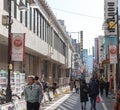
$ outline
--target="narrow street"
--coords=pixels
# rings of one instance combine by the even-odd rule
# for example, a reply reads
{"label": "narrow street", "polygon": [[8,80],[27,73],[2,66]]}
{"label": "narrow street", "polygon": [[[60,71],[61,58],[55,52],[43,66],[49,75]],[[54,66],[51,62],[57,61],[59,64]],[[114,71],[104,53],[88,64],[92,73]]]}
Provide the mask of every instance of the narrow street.
{"label": "narrow street", "polygon": [[[71,94],[67,94],[57,101],[54,102],[47,107],[43,109],[42,107],[41,110],[81,110],[81,106],[80,101],[79,94],[73,93],[69,93]],[[97,110],[113,110],[113,99],[112,101],[111,97],[106,98],[104,95],[103,97],[99,97],[101,98],[101,102],[96,105]],[[86,110],[90,110],[90,106],[91,106],[89,101],[88,103],[87,101],[87,105]]]}

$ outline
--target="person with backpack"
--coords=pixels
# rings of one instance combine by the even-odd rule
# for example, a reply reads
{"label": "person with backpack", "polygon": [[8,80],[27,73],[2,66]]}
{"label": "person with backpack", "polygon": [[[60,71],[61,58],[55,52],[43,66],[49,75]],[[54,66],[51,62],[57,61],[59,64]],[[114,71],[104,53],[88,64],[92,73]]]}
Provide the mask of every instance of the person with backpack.
{"label": "person with backpack", "polygon": [[83,79],[82,78],[80,85],[80,94],[81,108],[82,110],[86,110],[86,103],[88,100],[88,88],[85,80]]}
{"label": "person with backpack", "polygon": [[99,85],[96,81],[94,77],[92,78],[91,79],[89,85],[89,94],[91,105],[91,110],[93,109],[96,110],[96,99],[99,94]]}

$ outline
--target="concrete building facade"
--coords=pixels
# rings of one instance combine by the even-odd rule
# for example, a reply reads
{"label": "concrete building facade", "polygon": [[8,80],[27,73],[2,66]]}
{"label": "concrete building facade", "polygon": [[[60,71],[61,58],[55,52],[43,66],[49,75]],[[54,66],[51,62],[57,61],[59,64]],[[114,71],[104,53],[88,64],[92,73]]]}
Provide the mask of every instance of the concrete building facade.
{"label": "concrete building facade", "polygon": [[[54,82],[58,82],[60,85],[68,83],[69,79],[69,74],[71,67],[71,56],[73,52],[73,48],[70,40],[71,40],[67,33],[58,22],[52,11],[48,5],[44,0],[35,0],[36,5],[37,3],[37,8],[31,8],[27,0],[23,0],[23,2],[27,7],[27,11],[25,12],[21,12],[16,4],[19,4],[19,0],[13,0],[12,3],[12,11],[11,9],[13,23],[12,26],[12,33],[24,33],[26,34],[25,45],[25,57],[23,62],[12,62],[13,67],[13,71],[17,71],[24,72],[27,76],[31,74],[33,74],[37,75],[42,78],[43,78],[51,84]],[[8,61],[7,57],[8,41],[8,31],[7,26],[3,25],[2,26],[3,19],[2,15],[8,15],[8,0],[0,0],[1,7],[0,8],[0,54],[0,69],[8,70],[7,69],[7,65],[8,67],[7,61]]]}

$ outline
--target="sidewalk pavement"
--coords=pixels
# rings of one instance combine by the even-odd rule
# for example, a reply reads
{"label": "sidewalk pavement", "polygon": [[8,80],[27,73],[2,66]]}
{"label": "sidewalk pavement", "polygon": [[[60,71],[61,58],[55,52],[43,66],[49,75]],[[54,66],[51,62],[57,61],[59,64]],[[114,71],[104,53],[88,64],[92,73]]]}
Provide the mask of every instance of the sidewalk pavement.
{"label": "sidewalk pavement", "polygon": [[[105,95],[101,96],[102,99],[100,100],[103,102],[101,102],[105,110],[113,110],[113,108],[115,100],[115,95],[113,94],[109,94],[107,98]],[[105,104],[105,105],[104,106],[104,104]]]}
{"label": "sidewalk pavement", "polygon": [[[55,108],[60,105],[60,103],[64,102],[64,100],[65,100],[71,95],[75,93],[73,92],[68,93],[70,94],[64,94],[56,98],[52,101],[46,104],[44,105],[46,106],[41,106],[40,110],[51,110],[52,107],[52,110],[56,110],[53,108]],[[100,96],[101,100],[101,104],[97,104],[98,108],[99,108],[103,107],[104,109],[105,110],[113,110],[113,106],[115,101],[115,98],[113,94],[109,94],[109,96],[108,97],[104,96],[106,95]]]}
{"label": "sidewalk pavement", "polygon": [[[68,92],[70,93],[62,94],[59,96],[54,98],[52,101],[45,103],[45,105],[41,105],[40,110],[52,110],[48,108],[51,108],[51,107],[52,106],[54,105],[54,107],[52,107],[53,108],[55,108],[57,105],[58,107],[58,103],[59,105],[61,101],[61,103],[67,98],[69,97],[67,96],[69,96],[73,93]],[[69,94],[70,95],[68,95],[68,94]],[[53,110],[54,110],[55,109],[53,109]]]}

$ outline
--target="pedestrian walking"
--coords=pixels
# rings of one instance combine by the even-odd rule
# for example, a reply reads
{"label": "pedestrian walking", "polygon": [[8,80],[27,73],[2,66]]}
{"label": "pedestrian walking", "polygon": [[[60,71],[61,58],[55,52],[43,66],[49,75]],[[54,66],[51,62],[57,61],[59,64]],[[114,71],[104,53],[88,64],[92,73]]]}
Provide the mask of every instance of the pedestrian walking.
{"label": "pedestrian walking", "polygon": [[80,96],[81,108],[82,110],[86,110],[86,103],[88,100],[88,88],[85,80],[81,80],[80,87]]}
{"label": "pedestrian walking", "polygon": [[92,78],[91,79],[89,85],[89,94],[91,105],[91,110],[94,110],[92,109],[96,110],[96,99],[99,94],[99,86],[94,77]]}
{"label": "pedestrian walking", "polygon": [[69,82],[70,88],[70,90],[73,91],[74,86],[74,82],[71,78],[70,84]]}
{"label": "pedestrian walking", "polygon": [[44,79],[41,81],[43,88],[44,92],[48,92],[48,81],[47,83]]}
{"label": "pedestrian walking", "polygon": [[54,82],[52,86],[53,92],[54,95],[56,92],[56,90],[58,87],[56,82]]}
{"label": "pedestrian walking", "polygon": [[39,110],[40,105],[42,98],[42,92],[39,86],[40,85],[38,85],[33,81],[35,81],[35,77],[31,75],[32,76],[28,76],[28,83],[25,88],[24,90],[25,98],[27,105],[27,110]]}
{"label": "pedestrian walking", "polygon": [[79,93],[80,84],[79,80],[75,80],[75,89],[76,93]]}
{"label": "pedestrian walking", "polygon": [[114,78],[112,74],[110,76],[110,92],[113,93],[114,85],[113,87],[114,83]]}
{"label": "pedestrian walking", "polygon": [[107,79],[105,79],[104,84],[105,93],[106,97],[108,97],[109,87],[109,83]]}
{"label": "pedestrian walking", "polygon": [[104,85],[104,80],[102,79],[100,79],[99,84],[100,91],[100,95],[103,95]]}
{"label": "pedestrian walking", "polygon": [[42,92],[42,98],[44,93],[44,92],[42,84],[40,81],[38,76],[35,76],[35,78],[34,82],[38,85],[39,85],[40,89]]}
{"label": "pedestrian walking", "polygon": [[43,91],[43,86],[41,82],[40,81],[38,76],[35,76],[35,78],[34,82],[39,85],[41,90]]}

